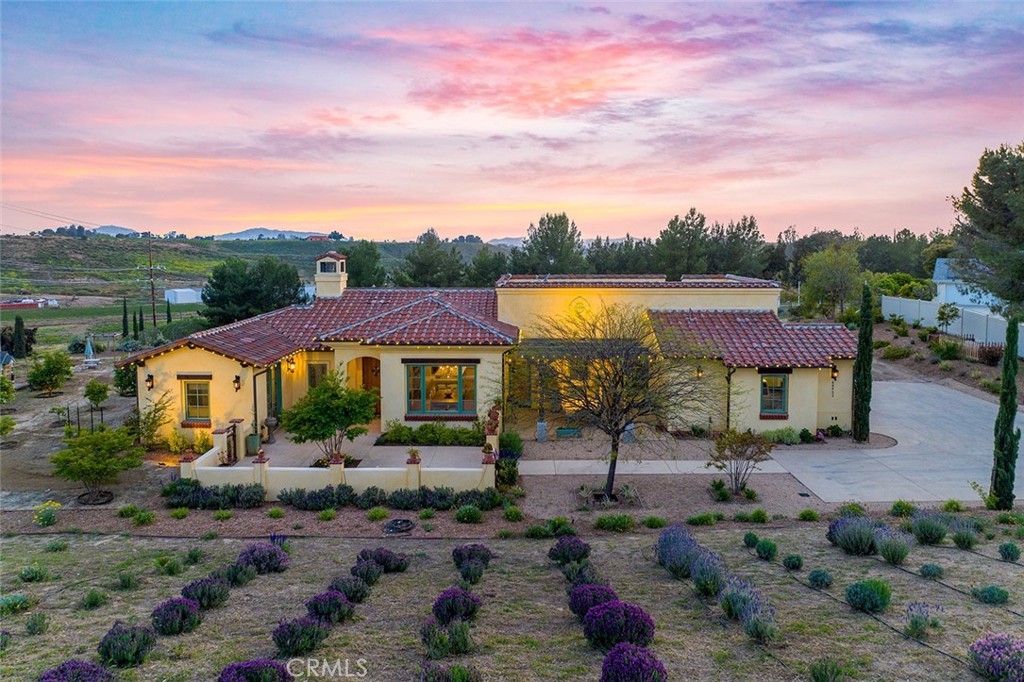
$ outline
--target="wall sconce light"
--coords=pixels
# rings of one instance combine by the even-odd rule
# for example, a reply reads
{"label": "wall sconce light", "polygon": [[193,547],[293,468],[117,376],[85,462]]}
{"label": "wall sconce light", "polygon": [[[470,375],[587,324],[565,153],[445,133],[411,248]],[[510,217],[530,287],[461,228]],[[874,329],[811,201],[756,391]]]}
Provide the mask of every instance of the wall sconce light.
{"label": "wall sconce light", "polygon": [[291,373],[295,373],[296,364],[294,358],[289,358],[287,364],[288,371]]}
{"label": "wall sconce light", "polygon": [[235,375],[232,382],[233,387],[236,392],[240,390],[241,384],[240,375]]}
{"label": "wall sconce light", "polygon": [[154,386],[154,376],[151,374],[147,374],[145,380],[145,385],[148,390],[152,390]]}
{"label": "wall sconce light", "polygon": [[698,365],[696,369],[696,376],[698,379],[703,378],[704,374],[704,370],[703,370],[702,366]]}
{"label": "wall sconce light", "polygon": [[837,366],[832,364],[831,369],[831,379],[834,381],[838,379],[839,374],[839,370]]}

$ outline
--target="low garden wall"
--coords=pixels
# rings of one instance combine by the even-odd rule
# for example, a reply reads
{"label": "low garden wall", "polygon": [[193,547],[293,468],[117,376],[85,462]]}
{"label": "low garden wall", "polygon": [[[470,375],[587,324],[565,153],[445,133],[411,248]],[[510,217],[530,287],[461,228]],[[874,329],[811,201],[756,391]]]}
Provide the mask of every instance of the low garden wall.
{"label": "low garden wall", "polygon": [[268,501],[277,500],[281,490],[302,488],[309,490],[321,489],[329,485],[348,484],[358,493],[374,486],[388,492],[403,489],[417,490],[421,487],[449,487],[456,491],[493,488],[495,484],[495,466],[489,457],[479,467],[465,468],[423,468],[419,462],[408,462],[405,467],[374,467],[345,469],[343,462],[332,463],[328,468],[270,467],[266,456],[253,458],[250,465],[219,466],[221,449],[217,445],[196,459],[185,457],[180,461],[180,474],[182,478],[197,479],[203,486],[259,483],[266,489]]}

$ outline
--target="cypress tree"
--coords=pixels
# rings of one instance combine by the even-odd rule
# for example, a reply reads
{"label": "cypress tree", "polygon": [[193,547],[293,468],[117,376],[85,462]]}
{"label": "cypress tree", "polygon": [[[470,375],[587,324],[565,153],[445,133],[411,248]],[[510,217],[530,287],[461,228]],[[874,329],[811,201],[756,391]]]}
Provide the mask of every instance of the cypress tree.
{"label": "cypress tree", "polygon": [[129,333],[128,318],[127,303],[126,298],[123,298],[122,325],[122,338],[127,338]]}
{"label": "cypress tree", "polygon": [[138,327],[139,333],[143,332],[145,328],[145,317],[144,312],[142,307],[140,306],[138,313]]}
{"label": "cypress tree", "polygon": [[25,358],[28,354],[28,345],[25,332],[24,322],[22,316],[16,316],[14,326],[12,342],[12,349],[11,353],[16,359]]}
{"label": "cypress tree", "polygon": [[135,340],[138,340],[139,332],[138,322],[138,318],[137,313],[133,310],[132,317],[132,335]]}
{"label": "cypress tree", "polygon": [[1014,484],[1016,464],[1021,436],[1021,429],[1014,430],[1014,424],[1018,409],[1016,379],[1018,371],[1018,328],[1019,320],[1012,316],[1007,322],[1006,340],[1003,359],[1002,382],[1000,397],[1000,406],[994,426],[994,459],[989,496],[995,497],[995,510],[1011,510],[1014,502]]}
{"label": "cypress tree", "polygon": [[858,335],[858,348],[854,366],[854,375],[853,379],[854,389],[853,422],[852,433],[854,441],[863,442],[868,440],[870,432],[870,417],[872,390],[873,340],[873,325],[874,321],[872,292],[866,282],[863,286]]}
{"label": "cypress tree", "polygon": [[171,304],[169,300],[166,300],[166,321],[169,325],[172,321]]}

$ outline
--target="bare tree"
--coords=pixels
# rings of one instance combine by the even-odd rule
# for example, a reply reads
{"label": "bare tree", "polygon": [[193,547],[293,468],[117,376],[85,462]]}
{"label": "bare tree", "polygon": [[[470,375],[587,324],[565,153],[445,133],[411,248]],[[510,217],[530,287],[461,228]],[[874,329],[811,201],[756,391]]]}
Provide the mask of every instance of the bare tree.
{"label": "bare tree", "polygon": [[726,472],[733,494],[739,495],[745,487],[749,477],[761,462],[767,461],[774,445],[764,437],[749,431],[739,432],[731,429],[716,437],[707,466]]}
{"label": "bare tree", "polygon": [[[540,373],[551,378],[541,383],[541,403],[559,403],[580,425],[592,427],[608,437],[610,446],[608,473],[604,490],[606,496],[612,496],[620,446],[627,431],[639,435],[644,430],[667,425],[685,413],[707,411],[709,405],[717,405],[718,382],[704,379],[690,360],[664,357],[659,351],[658,339],[644,308],[621,304],[591,307],[581,302],[560,317],[542,317],[535,336],[545,339],[543,351],[532,359],[540,364]],[[697,359],[707,353],[703,351],[687,355]]]}

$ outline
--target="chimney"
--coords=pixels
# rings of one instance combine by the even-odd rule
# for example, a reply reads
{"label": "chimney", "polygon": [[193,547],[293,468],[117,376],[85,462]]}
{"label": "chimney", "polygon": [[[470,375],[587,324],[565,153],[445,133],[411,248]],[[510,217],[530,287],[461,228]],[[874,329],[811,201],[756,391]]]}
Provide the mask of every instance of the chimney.
{"label": "chimney", "polygon": [[333,251],[329,251],[316,257],[315,274],[315,288],[317,298],[335,298],[341,296],[347,285],[346,256]]}

